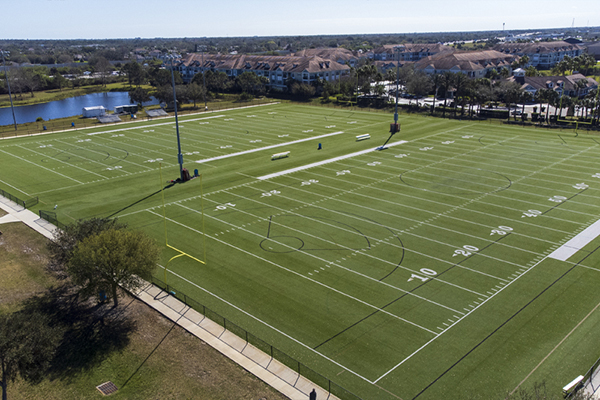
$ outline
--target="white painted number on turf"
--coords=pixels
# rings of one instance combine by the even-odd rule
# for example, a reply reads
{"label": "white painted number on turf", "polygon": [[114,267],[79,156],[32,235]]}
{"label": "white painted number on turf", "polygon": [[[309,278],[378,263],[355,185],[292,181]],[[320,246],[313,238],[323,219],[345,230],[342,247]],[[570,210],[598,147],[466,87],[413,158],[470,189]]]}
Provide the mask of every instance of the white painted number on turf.
{"label": "white painted number on turf", "polygon": [[235,207],[236,205],[232,203],[224,203],[226,204],[216,206],[216,210],[215,211],[221,210],[225,210],[229,208]]}
{"label": "white painted number on turf", "polygon": [[348,174],[352,172],[349,170],[342,170],[344,171],[340,171],[336,172],[337,177],[338,176]]}
{"label": "white painted number on turf", "polygon": [[566,200],[567,200],[567,198],[563,196],[554,196],[550,198],[547,200],[554,202],[560,203]]}
{"label": "white painted number on turf", "polygon": [[449,144],[453,144],[455,142],[453,141],[446,141],[444,142],[441,143],[447,145]]}
{"label": "white painted number on turf", "polygon": [[494,235],[496,234],[501,235],[505,235],[513,230],[513,228],[506,226],[500,226],[496,229],[494,229],[492,230],[490,235]]}
{"label": "white painted number on turf", "polygon": [[113,166],[115,167],[111,167],[105,168],[110,171],[120,169],[123,167],[121,166]]}
{"label": "white painted number on turf", "polygon": [[591,176],[595,178],[600,178],[600,173],[597,173],[593,175]]}
{"label": "white painted number on turf", "polygon": [[[408,282],[413,281],[411,280],[417,279],[422,280],[420,281],[425,282],[430,279],[429,277],[417,275],[418,274],[411,274],[411,276],[408,280]],[[419,270],[423,275],[433,276],[437,275],[437,272],[433,270],[427,268],[423,268]]]}
{"label": "white painted number on turf", "polygon": [[409,156],[409,154],[399,154],[394,157],[398,158],[403,158]]}
{"label": "white painted number on turf", "polygon": [[434,148],[432,147],[424,147],[419,149],[422,151],[426,151],[431,150]]}
{"label": "white painted number on turf", "polygon": [[475,252],[479,250],[477,247],[468,245],[464,245],[462,249],[458,249],[454,251],[453,257],[458,255],[469,256],[473,253],[471,252]]}
{"label": "white painted number on turf", "polygon": [[370,163],[369,163],[366,165],[372,166],[376,166],[381,164],[381,162],[375,161]]}
{"label": "white painted number on turf", "polygon": [[473,137],[472,135],[465,135],[463,136],[462,137],[462,138],[467,139],[469,139]]}
{"label": "white painted number on turf", "polygon": [[579,183],[574,185],[573,184],[573,188],[581,190],[586,189],[590,186],[584,183]]}
{"label": "white painted number on turf", "polygon": [[538,210],[529,210],[525,212],[524,212],[521,218],[528,217],[537,217],[537,216],[542,214],[542,212]]}
{"label": "white painted number on turf", "polygon": [[303,181],[301,185],[301,186],[310,185],[313,183],[317,183],[320,181],[313,179],[311,179],[307,181]]}
{"label": "white painted number on turf", "polygon": [[271,190],[270,192],[266,192],[262,193],[262,197],[268,197],[273,195],[274,194],[279,194],[282,192],[275,190]]}

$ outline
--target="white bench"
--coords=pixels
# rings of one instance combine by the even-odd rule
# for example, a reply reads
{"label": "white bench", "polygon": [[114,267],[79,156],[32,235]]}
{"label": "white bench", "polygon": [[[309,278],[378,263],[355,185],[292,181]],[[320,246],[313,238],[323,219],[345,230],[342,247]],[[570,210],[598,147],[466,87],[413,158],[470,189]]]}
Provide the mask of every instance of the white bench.
{"label": "white bench", "polygon": [[368,139],[370,139],[370,134],[363,134],[361,135],[357,135],[356,137],[356,141],[360,141]]}
{"label": "white bench", "polygon": [[564,395],[569,394],[575,390],[583,380],[585,376],[580,375],[568,384],[567,385],[563,387],[563,391]]}
{"label": "white bench", "polygon": [[271,160],[275,160],[285,158],[289,156],[290,152],[291,151],[287,151],[285,152],[277,153],[272,155]]}

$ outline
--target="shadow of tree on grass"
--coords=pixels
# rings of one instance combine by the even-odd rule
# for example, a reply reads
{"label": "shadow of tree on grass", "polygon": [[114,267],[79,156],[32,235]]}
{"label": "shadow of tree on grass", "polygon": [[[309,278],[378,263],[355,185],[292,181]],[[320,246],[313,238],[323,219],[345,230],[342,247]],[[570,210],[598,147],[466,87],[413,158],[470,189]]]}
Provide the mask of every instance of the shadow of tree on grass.
{"label": "shadow of tree on grass", "polygon": [[117,308],[105,303],[98,304],[93,301],[81,301],[75,290],[71,287],[65,285],[51,290],[41,295],[31,298],[25,303],[24,310],[32,312],[36,311],[48,316],[51,326],[58,328],[62,333],[62,337],[57,348],[48,372],[48,379],[69,380],[82,373],[98,366],[113,352],[123,349],[128,345],[130,340],[129,336],[136,328],[134,322],[124,315],[128,304],[123,304]]}

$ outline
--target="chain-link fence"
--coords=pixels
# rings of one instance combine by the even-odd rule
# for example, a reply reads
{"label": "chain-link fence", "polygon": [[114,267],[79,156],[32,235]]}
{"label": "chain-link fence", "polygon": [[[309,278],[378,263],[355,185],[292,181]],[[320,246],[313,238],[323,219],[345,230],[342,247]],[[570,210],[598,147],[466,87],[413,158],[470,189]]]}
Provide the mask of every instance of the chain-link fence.
{"label": "chain-link fence", "polygon": [[38,197],[32,197],[28,199],[24,200],[21,199],[1,189],[0,190],[0,195],[12,201],[25,208],[28,208],[38,204],[39,200]]}
{"label": "chain-link fence", "polygon": [[303,364],[287,354],[262,340],[251,333],[235,324],[219,314],[191,298],[179,290],[176,290],[171,286],[152,276],[152,283],[211,320],[239,337],[299,374],[309,380],[326,390],[331,394],[343,400],[361,400],[361,398]]}

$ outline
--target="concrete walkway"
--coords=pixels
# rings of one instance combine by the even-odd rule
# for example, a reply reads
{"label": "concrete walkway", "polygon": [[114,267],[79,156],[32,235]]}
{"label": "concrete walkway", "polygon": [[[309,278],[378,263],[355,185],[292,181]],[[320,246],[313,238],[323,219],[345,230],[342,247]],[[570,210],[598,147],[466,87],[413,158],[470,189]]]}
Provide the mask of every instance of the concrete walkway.
{"label": "concrete walkway", "polygon": [[584,393],[584,398],[589,399],[600,399],[600,368],[596,368],[596,369],[591,375],[589,379],[584,382],[584,387],[580,390]]}
{"label": "concrete walkway", "polygon": [[[336,400],[337,398],[307,379],[247,342],[183,303],[154,285],[146,282],[142,290],[135,294],[138,298],[163,315],[205,342],[292,400],[305,400],[309,398],[309,393],[315,388],[318,400],[323,400],[327,399]],[[34,213],[1,196],[0,197],[0,208],[9,214],[0,217],[0,224],[21,221],[47,238],[52,239],[56,230],[55,226],[41,219]]]}

